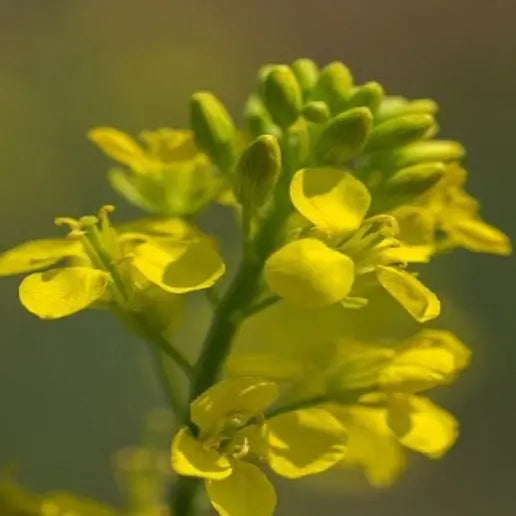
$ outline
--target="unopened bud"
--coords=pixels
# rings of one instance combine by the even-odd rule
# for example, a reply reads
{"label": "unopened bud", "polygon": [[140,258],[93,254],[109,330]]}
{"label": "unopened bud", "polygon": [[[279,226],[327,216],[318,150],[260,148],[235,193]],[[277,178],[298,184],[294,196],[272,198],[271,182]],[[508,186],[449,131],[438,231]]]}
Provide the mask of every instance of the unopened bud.
{"label": "unopened bud", "polygon": [[292,62],[291,68],[297,80],[302,92],[304,99],[308,98],[318,80],[319,73],[317,65],[311,59],[302,58]]}
{"label": "unopened bud", "polygon": [[277,138],[271,135],[262,135],[252,142],[248,148],[244,151],[237,165],[236,172],[235,196],[244,207],[255,209],[263,205],[274,187],[281,170],[282,164],[280,147]]}
{"label": "unopened bud", "polygon": [[355,107],[367,107],[374,113],[378,107],[384,94],[383,87],[379,83],[372,81],[352,89],[349,93],[346,102],[346,107],[349,109]]}
{"label": "unopened bud", "polygon": [[436,124],[432,115],[426,114],[411,114],[389,119],[374,127],[367,145],[367,150],[372,150],[385,149],[402,146],[425,137],[435,128]]}
{"label": "unopened bud", "polygon": [[445,162],[457,161],[464,157],[465,151],[463,147],[460,143],[453,141],[435,140],[423,141],[413,143],[397,149],[391,152],[379,153],[380,157],[388,165],[393,168],[402,168],[421,163],[436,162],[440,161]]}
{"label": "unopened bud", "polygon": [[352,75],[346,66],[340,62],[332,62],[321,70],[318,81],[314,88],[312,95],[312,100],[324,100],[328,105],[332,113],[338,113],[345,104],[346,98],[349,91],[352,87],[353,81]]}
{"label": "unopened bud", "polygon": [[321,133],[316,145],[316,153],[319,159],[325,164],[342,165],[354,158],[360,153],[366,143],[372,127],[372,115],[368,108],[362,107],[352,109],[339,114],[328,123]]}
{"label": "unopened bud", "polygon": [[279,129],[273,122],[263,103],[257,95],[251,95],[245,106],[245,111],[244,115],[248,130],[252,137],[256,137],[262,134],[272,134],[278,137]]}
{"label": "unopened bud", "polygon": [[379,122],[392,118],[410,114],[424,114],[435,115],[438,110],[438,106],[436,102],[430,99],[422,99],[408,100],[400,96],[389,96],[383,98],[375,114],[375,119]]}
{"label": "unopened bud", "polygon": [[441,162],[430,162],[403,168],[394,173],[382,186],[381,191],[381,208],[384,210],[390,210],[396,207],[413,201],[425,193],[437,183],[444,176],[446,169],[446,165]]}
{"label": "unopened bud", "polygon": [[395,173],[385,182],[385,186],[392,190],[400,190],[413,192],[419,195],[435,184],[444,174],[447,166],[441,162],[430,162],[403,168],[399,170]]}
{"label": "unopened bud", "polygon": [[293,72],[288,66],[282,65],[277,65],[272,68],[266,76],[263,85],[263,96],[264,102],[274,122],[282,128],[286,128],[296,121],[299,115],[301,109],[302,101],[301,89]]}
{"label": "unopened bud", "polygon": [[330,117],[330,112],[328,107],[326,103],[322,101],[312,101],[307,103],[304,107],[302,111],[303,117],[307,120],[311,122],[318,123],[323,123],[327,121]]}
{"label": "unopened bud", "polygon": [[198,144],[223,171],[228,170],[233,164],[235,157],[235,129],[232,119],[223,105],[211,92],[198,92],[192,95],[190,103],[190,108],[191,126],[196,138]]}

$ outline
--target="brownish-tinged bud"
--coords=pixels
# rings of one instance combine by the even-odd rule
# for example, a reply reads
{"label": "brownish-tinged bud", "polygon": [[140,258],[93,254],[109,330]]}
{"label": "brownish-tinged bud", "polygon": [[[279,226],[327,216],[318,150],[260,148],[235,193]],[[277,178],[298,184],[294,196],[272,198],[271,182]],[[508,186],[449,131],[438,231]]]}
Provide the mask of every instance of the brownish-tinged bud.
{"label": "brownish-tinged bud", "polygon": [[236,167],[235,188],[235,196],[245,209],[255,210],[264,204],[275,185],[281,171],[282,163],[282,159],[280,147],[276,137],[272,135],[261,135],[253,141],[243,153]]}

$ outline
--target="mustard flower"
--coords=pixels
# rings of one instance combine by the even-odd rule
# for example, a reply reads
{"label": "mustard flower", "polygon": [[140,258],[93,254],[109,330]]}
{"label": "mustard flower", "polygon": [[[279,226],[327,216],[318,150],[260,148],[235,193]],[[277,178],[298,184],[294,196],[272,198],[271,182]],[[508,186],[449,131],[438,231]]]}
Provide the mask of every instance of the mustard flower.
{"label": "mustard flower", "polygon": [[213,506],[221,516],[230,516],[244,514],[251,516],[268,516],[273,514],[276,503],[276,496],[272,485],[261,470],[260,465],[268,464],[275,473],[290,478],[297,478],[322,472],[337,464],[345,456],[347,436],[345,428],[332,414],[321,408],[309,408],[291,411],[265,419],[264,412],[278,397],[278,389],[275,383],[260,378],[243,376],[224,380],[211,387],[193,402],[190,409],[191,422],[195,425],[196,435],[188,427],[183,427],[174,437],[171,450],[172,468],[181,475],[204,478],[207,492]]}
{"label": "mustard flower", "polygon": [[141,310],[153,296],[162,303],[166,300],[158,293],[177,294],[208,288],[213,285],[224,272],[225,265],[209,238],[180,219],[144,219],[115,229],[108,218],[113,206],[104,206],[97,216],[87,216],[79,219],[63,218],[56,219],[56,224],[69,226],[71,230],[67,238],[32,240],[0,254],[0,276],[32,272],[21,281],[19,288],[20,301],[27,310],[44,319],[54,319],[70,315],[91,306],[115,305],[128,310]]}
{"label": "mustard flower", "polygon": [[116,129],[107,127],[96,127],[89,132],[89,138],[108,156],[120,163],[122,167],[112,169],[109,174],[110,183],[115,190],[131,203],[148,212],[164,215],[181,216],[195,214],[223,193],[226,188],[226,180],[196,144],[191,131],[185,130],[159,129],[155,131],[144,131],[140,133],[143,146],[126,134]]}
{"label": "mustard flower", "polygon": [[438,317],[440,310],[440,303],[436,295],[405,269],[407,262],[423,262],[428,260],[428,252],[403,245],[398,239],[399,231],[396,219],[391,215],[378,215],[366,218],[371,202],[371,196],[364,184],[347,171],[335,168],[306,168],[295,172],[290,185],[290,198],[297,211],[311,223],[313,227],[303,230],[308,235],[289,242],[270,256],[265,265],[265,277],[272,291],[298,306],[318,307],[339,302],[349,305],[367,302],[363,297],[353,294],[360,291],[363,277],[373,277],[374,281],[386,289],[419,323]]}
{"label": "mustard flower", "polygon": [[479,214],[479,203],[463,189],[468,173],[456,163],[448,166],[442,179],[423,195],[418,198],[415,202],[398,207],[393,213],[400,224],[401,232],[401,239],[407,244],[413,246],[426,246],[432,253],[461,247],[474,252],[488,253],[506,256],[512,253],[510,240],[503,232],[483,221]]}
{"label": "mustard flower", "polygon": [[[280,405],[319,407],[329,412],[342,423],[348,434],[346,453],[339,462],[339,467],[361,469],[372,484],[380,486],[391,484],[405,467],[403,448],[421,453],[431,458],[440,458],[454,443],[458,434],[458,424],[453,416],[420,394],[432,388],[449,385],[469,363],[470,353],[461,341],[449,332],[441,330],[422,330],[402,341],[384,340],[368,342],[342,337],[337,319],[326,309],[315,311],[300,310],[285,304],[279,304],[256,316],[245,324],[226,365],[226,370],[231,376],[256,375],[282,385]],[[288,323],[290,318],[305,322],[296,331]],[[319,324],[318,335],[314,328],[316,320]]]}

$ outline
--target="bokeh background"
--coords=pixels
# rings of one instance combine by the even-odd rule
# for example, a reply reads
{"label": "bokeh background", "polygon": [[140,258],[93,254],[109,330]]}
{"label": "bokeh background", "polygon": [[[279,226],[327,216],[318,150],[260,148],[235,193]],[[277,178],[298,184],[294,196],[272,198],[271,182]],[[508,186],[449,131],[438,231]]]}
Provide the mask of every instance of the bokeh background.
{"label": "bokeh background", "polygon": [[[516,237],[516,58],[516,2],[509,0],[266,0],[258,2],[238,0],[0,0],[0,250],[34,237],[60,234],[51,224],[55,215],[79,215],[96,211],[100,204],[117,200],[104,179],[108,161],[84,138],[88,127],[108,124],[133,132],[165,126],[186,126],[188,94],[197,89],[213,89],[237,117],[261,63],[290,61],[297,57],[310,57],[322,64],[338,58],[350,66],[358,81],[379,80],[389,92],[415,97],[428,96],[440,102],[442,135],[462,141],[468,150],[467,166],[471,174],[469,191],[482,199],[485,218]],[[115,503],[121,499],[112,476],[111,455],[117,449],[141,441],[141,421],[151,408],[165,405],[143,344],[128,335],[106,314],[89,312],[58,322],[41,322],[24,311],[16,300],[17,278],[6,278],[0,284],[0,464],[19,464],[21,480],[35,490],[68,489]],[[426,278],[445,300],[442,326],[454,329],[476,352],[472,368],[443,398],[462,423],[461,440],[445,459],[435,462],[416,460],[400,483],[388,490],[316,490],[282,482],[278,515],[347,514],[366,516],[474,516],[515,514],[516,442],[515,260],[457,252],[434,261]],[[235,235],[230,216],[217,211],[207,221],[210,230]],[[200,337],[207,312],[203,304],[193,304],[197,324],[184,338],[186,346]],[[117,215],[122,219],[136,214],[120,200]]]}

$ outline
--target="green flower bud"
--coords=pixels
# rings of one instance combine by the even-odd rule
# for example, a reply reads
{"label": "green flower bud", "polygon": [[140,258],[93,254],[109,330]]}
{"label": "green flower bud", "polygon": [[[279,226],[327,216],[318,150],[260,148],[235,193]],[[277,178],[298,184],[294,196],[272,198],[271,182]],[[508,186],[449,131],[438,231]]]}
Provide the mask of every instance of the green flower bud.
{"label": "green flower bud", "polygon": [[274,187],[280,173],[282,165],[282,159],[280,147],[277,138],[271,135],[261,135],[251,143],[249,147],[243,152],[236,169],[235,188],[235,195],[239,202],[246,208],[255,209],[264,204]]}
{"label": "green flower bud", "polygon": [[368,108],[361,107],[351,109],[340,114],[333,118],[326,126],[321,133],[317,142],[315,150],[317,155],[321,162],[338,166],[344,164],[357,156],[362,150],[366,143],[372,128],[372,115]]}
{"label": "green flower bud", "polygon": [[378,107],[382,99],[384,92],[382,85],[377,82],[372,81],[352,89],[349,93],[346,102],[346,107],[349,109],[355,107],[367,107],[374,113]]}
{"label": "green flower bud", "polygon": [[367,145],[367,150],[373,150],[384,149],[401,146],[422,138],[426,136],[435,129],[436,124],[432,115],[426,114],[411,114],[389,119],[374,127]]}
{"label": "green flower bud", "polygon": [[421,163],[442,161],[445,162],[457,161],[463,158],[465,151],[462,145],[455,141],[435,140],[430,141],[422,141],[413,143],[399,148],[392,151],[382,152],[378,153],[373,159],[374,163],[382,163],[390,169],[398,169]]}
{"label": "green flower bud", "polygon": [[384,187],[394,190],[400,190],[414,192],[419,194],[425,191],[439,180],[444,174],[447,166],[441,162],[430,162],[403,168],[394,173],[385,183]]}
{"label": "green flower bud", "polygon": [[303,109],[302,113],[305,119],[311,122],[318,123],[323,123],[327,121],[330,117],[330,112],[327,104],[322,101],[311,101],[306,104]]}
{"label": "green flower bud", "polygon": [[424,114],[435,115],[438,110],[438,106],[435,101],[428,99],[416,99],[411,101],[399,96],[390,96],[383,98],[375,114],[375,119],[378,123],[388,119],[409,114]]}
{"label": "green flower bud", "polygon": [[262,134],[272,134],[279,137],[280,130],[273,122],[263,103],[257,95],[251,95],[248,100],[245,106],[244,116],[247,124],[247,128],[252,137],[256,137]]}
{"label": "green flower bud", "polygon": [[332,62],[325,67],[320,73],[319,78],[312,94],[312,100],[324,100],[329,106],[332,113],[337,113],[343,109],[349,91],[352,87],[353,81],[352,75],[346,66],[340,62]]}
{"label": "green flower bud", "polygon": [[302,99],[301,90],[294,74],[288,66],[284,65],[277,65],[272,68],[265,78],[263,85],[263,98],[266,106],[273,120],[282,128],[286,128],[296,121],[299,116],[302,104]]}
{"label": "green flower bud", "polygon": [[318,80],[319,73],[317,65],[312,60],[304,58],[300,58],[292,63],[291,68],[300,86],[304,99],[308,98]]}
{"label": "green flower bud", "polygon": [[376,206],[382,210],[390,210],[396,207],[413,201],[418,197],[422,195],[435,185],[443,176],[446,170],[446,165],[441,162],[429,162],[403,168],[399,170],[386,180],[377,196],[379,200]]}
{"label": "green flower bud", "polygon": [[190,103],[190,110],[191,126],[196,138],[198,144],[223,171],[230,169],[234,162],[235,156],[235,128],[232,119],[223,105],[211,92],[198,92],[192,95]]}

